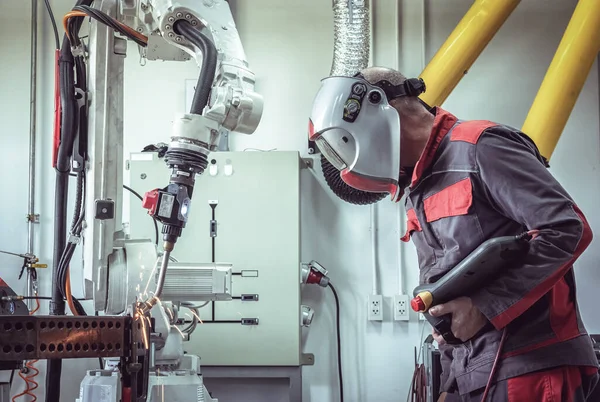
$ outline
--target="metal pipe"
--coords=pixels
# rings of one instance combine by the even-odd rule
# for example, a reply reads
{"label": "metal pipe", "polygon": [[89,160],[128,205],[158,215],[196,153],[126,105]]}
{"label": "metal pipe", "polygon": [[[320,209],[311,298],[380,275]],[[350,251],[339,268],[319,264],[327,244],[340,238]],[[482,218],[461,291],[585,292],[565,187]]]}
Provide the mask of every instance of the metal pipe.
{"label": "metal pipe", "polygon": [[166,275],[167,270],[170,258],[170,251],[166,250],[168,251],[164,251],[163,260],[162,259],[161,267],[157,281],[157,285],[156,289],[154,293],[154,298],[160,298],[162,293],[165,281]]}
{"label": "metal pipe", "polygon": [[[37,32],[38,17],[37,13],[38,7],[38,0],[31,0],[32,9],[31,14],[31,57],[30,98],[30,125],[29,148],[29,178],[28,201],[28,211],[27,215],[28,231],[27,254],[33,255],[34,251],[34,224],[36,223],[35,204],[35,169],[36,147],[36,138],[37,100],[36,96],[37,90]],[[33,292],[33,285],[31,276],[28,271],[27,276],[27,296],[31,296]],[[30,300],[27,305],[31,310],[31,305],[32,301]]]}
{"label": "metal pipe", "polygon": [[520,0],[476,0],[448,38],[429,63],[420,76],[426,83],[427,91],[420,96],[423,101],[432,106],[438,106],[442,104],[459,82],[512,12],[520,2]]}
{"label": "metal pipe", "polygon": [[531,137],[538,147],[543,156],[550,159],[562,133],[597,55],[600,50],[600,2],[596,0],[580,0],[577,5],[529,112],[521,130]]}
{"label": "metal pipe", "polygon": [[154,305],[158,302],[162,293],[164,287],[167,269],[169,264],[172,245],[170,245],[165,242],[165,250],[163,255],[160,269],[157,281],[157,285],[153,296],[149,298],[143,302],[140,308],[142,313],[146,313],[150,311]]}

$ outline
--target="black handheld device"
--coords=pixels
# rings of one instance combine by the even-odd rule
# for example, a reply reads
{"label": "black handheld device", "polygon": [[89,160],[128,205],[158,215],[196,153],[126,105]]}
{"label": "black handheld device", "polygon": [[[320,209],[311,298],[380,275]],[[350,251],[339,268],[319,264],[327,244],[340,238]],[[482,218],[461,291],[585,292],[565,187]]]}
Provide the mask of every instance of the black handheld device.
{"label": "black handheld device", "polygon": [[448,344],[461,344],[461,340],[455,337],[451,330],[452,318],[450,314],[439,317],[434,317],[428,314],[428,310],[435,305],[442,304],[457,298],[468,295],[501,273],[503,269],[525,256],[529,250],[530,241],[533,236],[527,232],[516,236],[506,236],[489,239],[483,243],[452,269],[434,283],[420,285],[414,289],[411,306],[414,311],[422,313],[430,324],[441,334]]}

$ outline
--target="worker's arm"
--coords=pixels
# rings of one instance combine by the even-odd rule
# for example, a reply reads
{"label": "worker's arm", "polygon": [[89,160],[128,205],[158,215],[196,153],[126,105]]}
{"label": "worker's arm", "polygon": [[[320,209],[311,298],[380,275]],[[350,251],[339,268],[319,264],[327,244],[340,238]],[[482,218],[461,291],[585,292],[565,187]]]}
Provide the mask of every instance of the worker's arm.
{"label": "worker's arm", "polygon": [[519,134],[502,127],[494,127],[483,133],[476,146],[476,157],[483,190],[483,194],[499,213],[523,225],[528,230],[539,230],[539,234],[531,242],[530,250],[521,265],[507,268],[497,279],[470,296],[474,304],[499,331],[529,308],[551,289],[566,273],[575,261],[591,242],[592,232],[584,216],[567,193],[543,164],[535,147]]}

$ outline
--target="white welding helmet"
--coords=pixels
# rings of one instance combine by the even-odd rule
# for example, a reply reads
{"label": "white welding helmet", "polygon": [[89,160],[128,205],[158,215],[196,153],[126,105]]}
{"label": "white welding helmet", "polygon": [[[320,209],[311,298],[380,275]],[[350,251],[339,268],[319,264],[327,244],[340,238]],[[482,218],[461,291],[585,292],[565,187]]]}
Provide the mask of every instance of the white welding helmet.
{"label": "white welding helmet", "polygon": [[368,192],[389,193],[395,200],[400,193],[398,182],[400,167],[400,114],[389,104],[389,100],[402,96],[417,96],[425,90],[424,82],[419,79],[406,80],[403,84],[395,86],[384,80],[371,84],[358,74],[354,77],[335,76],[324,79],[315,99],[309,123],[309,139],[315,142],[323,155],[340,173],[341,178],[349,187]]}

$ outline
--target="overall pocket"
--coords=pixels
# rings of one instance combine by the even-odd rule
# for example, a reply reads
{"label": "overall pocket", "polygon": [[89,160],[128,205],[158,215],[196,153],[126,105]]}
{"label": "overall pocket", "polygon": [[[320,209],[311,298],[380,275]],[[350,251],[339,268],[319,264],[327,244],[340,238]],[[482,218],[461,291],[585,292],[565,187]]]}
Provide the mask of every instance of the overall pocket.
{"label": "overall pocket", "polygon": [[401,239],[404,242],[408,242],[411,238],[416,248],[420,270],[422,275],[426,272],[428,268],[436,263],[436,258],[434,249],[428,242],[423,231],[423,229],[416,215],[414,208],[407,209],[407,231]]}
{"label": "overall pocket", "polygon": [[448,186],[436,193],[426,198],[423,202],[426,221],[430,226],[437,240],[444,250],[444,259],[452,266],[463,258],[472,250],[483,242],[483,231],[473,207],[473,196],[471,178],[467,177]]}

